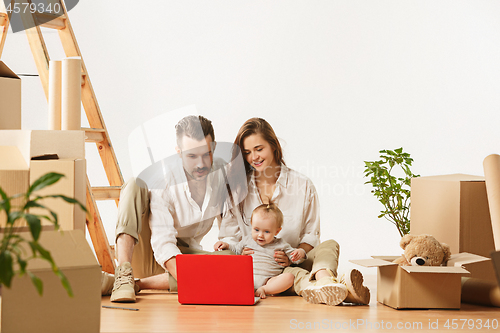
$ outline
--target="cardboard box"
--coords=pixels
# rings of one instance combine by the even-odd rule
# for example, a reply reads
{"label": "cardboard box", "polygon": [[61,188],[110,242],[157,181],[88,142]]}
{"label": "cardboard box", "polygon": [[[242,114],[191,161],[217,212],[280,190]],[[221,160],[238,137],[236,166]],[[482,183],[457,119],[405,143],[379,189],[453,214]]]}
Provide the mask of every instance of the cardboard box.
{"label": "cardboard box", "polygon": [[[1,333],[16,333],[49,332],[56,333],[79,332],[86,333],[99,332],[100,328],[101,294],[100,295],[101,270],[81,230],[60,232],[54,231],[42,232],[40,242],[50,252],[56,263],[68,279],[74,294],[73,299],[68,296],[59,279],[53,272],[46,261],[38,259],[29,262],[28,269],[43,281],[43,295],[39,296],[29,277],[14,277],[11,289],[3,288],[2,292]],[[29,238],[29,233],[23,235]]]}
{"label": "cardboard box", "polygon": [[[35,160],[31,161],[30,174],[30,184],[43,175],[49,172],[56,172],[66,175],[56,183],[37,192],[38,195],[43,195],[60,194],[77,200],[81,203],[85,205],[86,201],[86,160],[82,159],[61,159],[57,160]],[[62,230],[68,230],[79,229],[85,232],[86,218],[85,213],[78,205],[70,204],[59,198],[50,198],[39,201],[40,203],[55,212],[58,216],[59,225]],[[47,213],[39,210],[41,209],[31,209],[30,212],[34,214],[45,214]],[[43,220],[43,224],[50,225],[51,223]]]}
{"label": "cardboard box", "polygon": [[18,147],[26,162],[29,166],[32,157],[47,154],[57,154],[60,159],[85,159],[85,148],[84,131],[69,131],[47,130],[0,130],[0,146],[16,146]]}
{"label": "cardboard box", "polygon": [[0,61],[0,129],[21,129],[21,80],[11,69],[6,66],[4,62]]}
{"label": "cardboard box", "polygon": [[349,260],[352,262],[361,266],[378,268],[377,281],[377,301],[381,303],[396,309],[410,309],[414,308],[421,309],[459,309],[461,302],[461,276],[470,274],[463,266],[470,263],[488,260],[488,258],[466,253],[454,254],[448,262],[448,266],[401,266],[391,262],[399,256],[374,256],[373,259],[357,260]]}
{"label": "cardboard box", "polygon": [[[17,147],[13,146],[0,146],[0,186],[7,195],[8,196],[12,196],[19,193],[25,193],[29,186],[29,173],[28,166]],[[0,213],[0,228],[6,226],[6,215],[3,209]],[[23,199],[22,198],[18,198],[11,202],[12,206],[17,206],[21,204]],[[18,225],[20,226],[25,225],[25,222]]]}
{"label": "cardboard box", "polygon": [[[484,177],[459,174],[448,175],[413,178],[411,185],[411,234],[431,234],[439,241],[449,244],[452,253],[467,252],[490,258],[490,253],[495,250]],[[481,262],[468,265],[472,277],[496,281],[492,265],[488,262]]]}
{"label": "cardboard box", "polygon": [[[13,194],[26,192],[30,183],[27,169],[32,165],[31,157],[49,154],[57,154],[60,159],[85,159],[85,152],[84,131],[63,131],[41,130],[0,130],[0,146],[15,146],[24,159],[26,165],[26,169],[23,174],[28,177],[23,180],[18,179],[21,173],[17,172],[17,178],[13,178],[14,171],[11,169],[9,175],[4,176],[3,179],[8,179],[11,187],[16,186],[11,190]],[[12,158],[9,157],[10,152],[4,152],[5,158],[1,158],[3,164],[12,163]],[[75,189],[77,193],[81,193],[81,185],[79,181]],[[65,219],[66,223],[73,224],[73,220]],[[0,227],[2,226],[2,215],[0,212]],[[52,192],[50,193],[63,194],[68,192]],[[55,190],[58,185],[51,187]],[[78,168],[74,170],[81,173]],[[24,226],[27,224],[21,224],[18,226]],[[78,216],[77,221],[82,219]],[[61,222],[64,220],[60,216]],[[82,222],[77,222],[78,226]],[[79,195],[77,199],[81,200]],[[69,196],[74,197],[71,193]],[[85,203],[84,197],[82,202]],[[79,228],[84,229],[81,225]],[[63,203],[69,207],[70,205]],[[3,220],[5,223],[5,215]],[[74,229],[72,227],[67,229]]]}

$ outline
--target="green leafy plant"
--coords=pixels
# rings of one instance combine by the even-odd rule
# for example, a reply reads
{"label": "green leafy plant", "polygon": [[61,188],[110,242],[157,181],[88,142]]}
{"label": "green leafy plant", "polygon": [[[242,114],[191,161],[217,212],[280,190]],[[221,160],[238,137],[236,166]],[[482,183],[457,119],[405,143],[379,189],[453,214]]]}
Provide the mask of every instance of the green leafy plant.
{"label": "green leafy plant", "polygon": [[[0,287],[3,285],[10,288],[12,280],[17,273],[20,277],[27,273],[36,288],[37,291],[41,296],[43,292],[43,282],[31,272],[27,268],[29,260],[36,258],[40,258],[50,263],[52,270],[60,279],[69,296],[74,296],[68,280],[55,263],[50,253],[38,242],[42,229],[42,220],[49,220],[58,230],[59,226],[57,214],[41,204],[40,201],[46,198],[59,198],[71,204],[77,204],[86,212],[85,206],[74,199],[61,195],[49,195],[41,196],[36,194],[36,192],[59,181],[64,175],[56,173],[47,173],[35,181],[29,188],[26,193],[18,194],[9,197],[0,186],[0,212],[5,211],[7,217],[5,227],[1,230],[2,236],[0,248]],[[17,231],[18,227],[22,221],[26,221],[30,231],[32,239],[23,238]],[[48,215],[36,215],[28,212],[30,208],[40,208],[46,211]],[[13,199],[22,198],[22,204],[19,206],[13,206]],[[26,253],[27,251],[23,249],[23,244],[28,245],[31,250],[31,255]]]}
{"label": "green leafy plant", "polygon": [[[410,169],[413,160],[408,153],[403,152],[403,148],[399,148],[394,150],[381,150],[380,160],[376,161],[365,161],[365,177],[370,177],[370,180],[365,183],[373,185],[373,190],[371,191],[384,206],[385,210],[381,211],[379,218],[384,217],[396,226],[401,236],[410,233],[410,221],[409,217],[410,209],[410,195],[411,179],[420,175],[413,174]],[[405,173],[403,177],[398,177],[394,176],[396,166]]]}

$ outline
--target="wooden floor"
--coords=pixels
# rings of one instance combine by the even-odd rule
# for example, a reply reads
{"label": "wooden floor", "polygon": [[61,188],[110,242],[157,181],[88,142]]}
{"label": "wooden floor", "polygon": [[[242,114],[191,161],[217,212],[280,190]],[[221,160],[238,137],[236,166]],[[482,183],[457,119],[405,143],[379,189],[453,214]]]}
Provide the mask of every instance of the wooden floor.
{"label": "wooden floor", "polygon": [[[139,294],[137,303],[125,304],[117,304],[109,302],[109,297],[102,297],[102,305],[120,306],[138,308],[140,311],[132,311],[103,308],[101,312],[101,332],[251,332],[336,331],[340,332],[353,331],[360,332],[384,330],[404,330],[424,332],[449,331],[457,332],[496,331],[500,330],[500,309],[463,304],[461,310],[395,310],[376,302],[376,276],[365,276],[366,281],[372,292],[372,298],[369,306],[331,306],[307,304],[300,296],[267,297],[254,306],[208,306],[180,305],[177,301],[177,295],[158,291],[143,291]],[[479,329],[480,322],[484,324],[489,323],[490,327]],[[498,325],[497,330],[491,327],[494,322]],[[451,326],[454,322],[457,326],[456,330]],[[445,327],[447,320],[450,328]]]}

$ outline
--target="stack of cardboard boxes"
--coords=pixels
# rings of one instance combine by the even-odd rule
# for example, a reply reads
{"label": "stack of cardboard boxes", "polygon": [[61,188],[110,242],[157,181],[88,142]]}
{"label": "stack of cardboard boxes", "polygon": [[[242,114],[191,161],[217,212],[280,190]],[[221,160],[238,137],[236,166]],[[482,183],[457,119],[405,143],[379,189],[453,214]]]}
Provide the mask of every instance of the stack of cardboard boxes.
{"label": "stack of cardboard boxes", "polygon": [[[41,278],[44,284],[43,296],[39,297],[28,276],[14,278],[11,289],[2,288],[2,307],[1,332],[98,332],[100,327],[100,288],[101,270],[84,236],[86,218],[83,210],[58,198],[45,199],[42,203],[57,214],[60,226],[64,232],[54,231],[50,222],[44,221],[44,228],[40,240],[41,244],[50,251],[56,263],[66,275],[74,292],[74,298],[68,297],[58,278],[53,272],[49,264],[39,258],[29,262],[28,269]],[[21,130],[21,81],[4,63],[0,61],[0,186],[8,196],[26,192],[29,186],[39,177],[49,172],[56,172],[66,175],[59,182],[36,193],[41,195],[60,194],[77,199],[81,203],[86,203],[86,173],[84,131]],[[6,216],[3,210],[0,214],[0,230],[6,225]],[[52,159],[37,160],[33,157],[52,155]],[[41,214],[41,210],[31,209],[30,213]],[[20,205],[22,198],[14,200],[14,205]],[[30,233],[25,233],[25,238],[31,238]]]}

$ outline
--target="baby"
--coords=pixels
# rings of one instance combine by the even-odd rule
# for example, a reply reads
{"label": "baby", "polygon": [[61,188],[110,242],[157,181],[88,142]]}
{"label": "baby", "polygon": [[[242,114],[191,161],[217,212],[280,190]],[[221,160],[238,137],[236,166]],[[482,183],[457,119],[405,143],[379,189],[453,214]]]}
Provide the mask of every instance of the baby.
{"label": "baby", "polygon": [[241,254],[244,249],[248,248],[254,251],[252,255],[253,259],[255,295],[264,299],[267,295],[272,295],[285,291],[293,285],[294,277],[291,273],[282,273],[284,268],[274,260],[274,251],[279,250],[284,251],[291,261],[296,264],[301,263],[306,257],[306,253],[304,249],[300,248],[294,249],[287,243],[280,238],[274,237],[280,232],[283,222],[283,214],[274,203],[260,205],[253,210],[251,218],[251,236],[247,236],[241,240],[238,244],[234,245],[219,241],[214,245],[214,250],[222,250],[229,249],[237,254]]}

